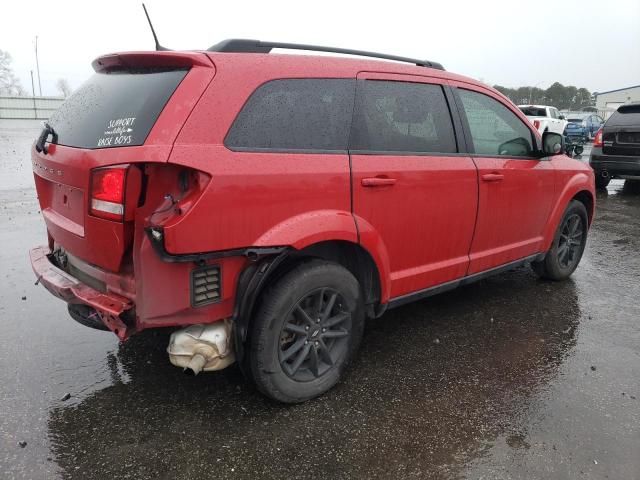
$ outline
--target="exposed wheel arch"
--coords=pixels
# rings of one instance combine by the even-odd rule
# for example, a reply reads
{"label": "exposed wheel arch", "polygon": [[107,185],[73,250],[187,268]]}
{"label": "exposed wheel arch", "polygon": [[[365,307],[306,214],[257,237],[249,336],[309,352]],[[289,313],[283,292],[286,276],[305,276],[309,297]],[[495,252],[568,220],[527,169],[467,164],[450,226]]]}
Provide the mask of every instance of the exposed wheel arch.
{"label": "exposed wheel arch", "polygon": [[591,192],[586,190],[582,190],[573,196],[572,200],[576,200],[584,204],[587,211],[588,216],[589,224],[590,225],[593,219],[594,213],[594,200]]}
{"label": "exposed wheel arch", "polygon": [[360,245],[352,242],[337,240],[316,243],[299,250],[289,249],[276,256],[265,258],[248,267],[242,274],[238,283],[236,307],[234,313],[234,331],[236,355],[240,361],[244,355],[244,345],[247,340],[251,327],[251,322],[261,294],[268,286],[282,277],[301,263],[316,258],[331,261],[344,267],[352,273],[358,281],[362,289],[366,315],[372,317],[380,314],[381,283],[379,271],[371,255]]}

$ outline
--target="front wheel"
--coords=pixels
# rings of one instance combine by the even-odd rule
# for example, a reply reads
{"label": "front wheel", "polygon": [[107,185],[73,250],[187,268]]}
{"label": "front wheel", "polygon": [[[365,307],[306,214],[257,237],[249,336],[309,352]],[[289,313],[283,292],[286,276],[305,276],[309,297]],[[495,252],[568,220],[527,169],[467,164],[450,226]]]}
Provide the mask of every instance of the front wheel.
{"label": "front wheel", "polygon": [[291,270],[264,292],[251,329],[245,369],[260,391],[272,399],[287,403],[298,403],[323,394],[336,384],[359,347],[364,327],[364,307],[359,283],[349,271],[335,263],[315,259],[302,263]]}
{"label": "front wheel", "polygon": [[557,281],[566,279],[575,271],[582,257],[586,244],[588,229],[588,215],[584,204],[576,200],[572,200],[566,210],[555,235],[551,248],[547,253],[544,260],[532,264],[533,269],[540,277]]}

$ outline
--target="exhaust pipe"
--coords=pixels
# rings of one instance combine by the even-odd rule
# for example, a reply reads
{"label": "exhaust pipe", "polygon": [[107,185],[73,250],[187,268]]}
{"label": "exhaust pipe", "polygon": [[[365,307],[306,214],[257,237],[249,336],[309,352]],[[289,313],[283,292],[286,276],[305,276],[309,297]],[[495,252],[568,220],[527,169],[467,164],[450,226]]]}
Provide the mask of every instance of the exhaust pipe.
{"label": "exhaust pipe", "polygon": [[228,319],[216,323],[205,325],[193,325],[175,332],[171,335],[169,345],[167,349],[170,361],[174,365],[180,367],[188,374],[196,375],[202,371],[213,371],[225,368],[235,361],[235,357],[232,344],[232,322]]}
{"label": "exhaust pipe", "polygon": [[609,174],[608,171],[604,170],[601,172],[601,176],[606,179],[607,178],[609,178]]}

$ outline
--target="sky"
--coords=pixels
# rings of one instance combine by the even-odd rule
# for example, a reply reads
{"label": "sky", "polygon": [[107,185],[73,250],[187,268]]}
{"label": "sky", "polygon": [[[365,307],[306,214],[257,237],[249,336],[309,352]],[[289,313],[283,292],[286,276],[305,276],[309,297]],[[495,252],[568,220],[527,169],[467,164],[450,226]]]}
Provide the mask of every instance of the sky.
{"label": "sky", "polygon": [[[161,44],[172,49],[204,49],[226,38],[242,38],[323,45],[374,51],[438,61],[448,70],[475,78],[492,85],[549,87],[555,81],[600,92],[640,84],[640,0],[540,0],[532,1],[510,0],[460,1],[452,0],[334,1],[235,1],[145,0]],[[78,1],[4,1],[0,9],[0,48],[12,54],[14,70],[27,90],[31,90],[30,70],[36,75],[34,40],[37,34],[42,91],[43,95],[58,95],[56,80],[65,77],[74,89],[92,74],[91,61],[99,55],[118,51],[151,50],[155,47],[140,2],[134,0]]]}

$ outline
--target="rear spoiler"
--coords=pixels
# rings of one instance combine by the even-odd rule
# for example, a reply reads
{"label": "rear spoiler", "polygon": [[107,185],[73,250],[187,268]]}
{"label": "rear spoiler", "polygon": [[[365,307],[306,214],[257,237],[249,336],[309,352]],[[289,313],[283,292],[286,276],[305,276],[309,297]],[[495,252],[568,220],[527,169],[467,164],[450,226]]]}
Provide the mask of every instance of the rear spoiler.
{"label": "rear spoiler", "polygon": [[97,72],[106,72],[112,70],[131,68],[189,68],[197,66],[204,67],[214,67],[213,63],[209,57],[203,52],[189,52],[159,51],[147,52],[129,52],[105,55],[97,58],[92,62],[93,69]]}

